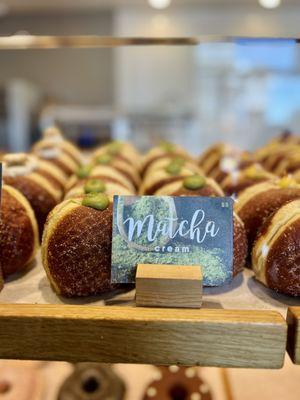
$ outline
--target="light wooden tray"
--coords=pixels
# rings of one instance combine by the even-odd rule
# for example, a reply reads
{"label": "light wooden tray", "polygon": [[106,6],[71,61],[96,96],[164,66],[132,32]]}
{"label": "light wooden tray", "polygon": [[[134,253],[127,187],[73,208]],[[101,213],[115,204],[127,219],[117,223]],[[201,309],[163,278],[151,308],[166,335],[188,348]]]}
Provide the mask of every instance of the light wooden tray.
{"label": "light wooden tray", "polygon": [[76,361],[91,361],[115,363],[177,364],[192,365],[258,368],[278,368],[282,366],[286,347],[287,333],[287,325],[285,321],[287,307],[300,305],[300,300],[278,295],[262,286],[253,279],[251,271],[247,270],[226,287],[205,289],[202,310],[143,308],[135,307],[134,292],[117,292],[105,296],[81,299],[66,299],[58,296],[52,291],[38,257],[34,266],[25,274],[7,283],[0,295],[0,358],[34,359]]}

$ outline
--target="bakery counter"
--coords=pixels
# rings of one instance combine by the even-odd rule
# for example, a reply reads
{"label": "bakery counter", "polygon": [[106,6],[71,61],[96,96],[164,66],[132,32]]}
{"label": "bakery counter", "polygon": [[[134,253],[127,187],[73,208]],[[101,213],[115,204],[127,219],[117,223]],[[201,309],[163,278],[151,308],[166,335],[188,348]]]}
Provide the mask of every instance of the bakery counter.
{"label": "bakery counter", "polygon": [[28,272],[7,282],[0,296],[0,357],[45,360],[84,361],[93,361],[109,363],[144,363],[158,365],[180,364],[189,365],[258,368],[281,368],[285,354],[287,334],[287,326],[285,320],[288,306],[300,306],[300,301],[294,298],[278,295],[254,280],[251,271],[247,270],[235,278],[231,284],[222,288],[204,289],[203,306],[201,310],[144,308],[135,307],[135,291],[116,291],[108,295],[76,299],[70,299],[57,296],[52,289],[47,279],[39,255]]}

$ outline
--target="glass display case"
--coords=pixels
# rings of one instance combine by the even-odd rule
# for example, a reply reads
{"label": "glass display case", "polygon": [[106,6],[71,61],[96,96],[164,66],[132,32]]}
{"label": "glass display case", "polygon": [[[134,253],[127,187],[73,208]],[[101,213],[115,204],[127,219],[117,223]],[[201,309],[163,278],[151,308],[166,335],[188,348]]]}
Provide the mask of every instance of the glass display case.
{"label": "glass display case", "polygon": [[[296,134],[300,124],[300,47],[297,39],[210,37],[162,38],[122,38],[91,36],[76,36],[72,37],[18,35],[0,38],[1,106],[1,145],[4,153],[29,151],[47,127],[56,124],[60,126],[66,138],[80,147],[86,163],[97,147],[111,140],[134,144],[139,155],[161,145],[161,141],[174,143],[188,152],[204,175],[215,179],[221,187],[222,179],[207,165],[207,147],[217,152],[218,173],[234,174],[239,169],[241,160],[252,168],[247,179],[259,179],[259,183],[278,178],[280,188],[291,188],[290,183],[275,168],[267,167],[267,160],[275,146],[291,146],[293,161],[299,158],[299,139]],[[39,251],[27,270],[6,281],[0,295],[0,357],[14,359],[88,361],[108,363],[136,363],[162,365],[172,364],[277,369],[282,367],[288,342],[289,353],[295,363],[300,363],[299,312],[299,295],[291,296],[266,287],[255,279],[251,268],[246,268],[224,287],[204,288],[202,309],[198,310],[135,307],[135,290],[116,289],[108,293],[80,298],[63,297],[53,291],[42,265],[42,258]],[[292,260],[295,276],[292,284],[300,289],[298,257]],[[261,171],[253,170],[259,161],[265,169],[263,180]],[[277,166],[286,158],[280,153],[280,159],[276,158]],[[286,172],[296,175],[298,168]],[[289,200],[297,199],[297,195],[290,196]],[[139,183],[141,170],[137,169]],[[263,147],[272,140],[270,147]]]}

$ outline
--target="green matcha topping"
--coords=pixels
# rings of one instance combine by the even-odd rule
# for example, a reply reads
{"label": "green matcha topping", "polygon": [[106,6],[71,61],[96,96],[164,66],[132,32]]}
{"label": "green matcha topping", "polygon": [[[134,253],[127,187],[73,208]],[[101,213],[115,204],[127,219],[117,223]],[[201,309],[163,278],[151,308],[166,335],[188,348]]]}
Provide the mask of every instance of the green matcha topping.
{"label": "green matcha topping", "polygon": [[84,186],[84,189],[85,193],[101,193],[105,191],[106,189],[105,183],[102,180],[98,179],[89,179]]}
{"label": "green matcha topping", "polygon": [[172,163],[177,164],[181,166],[182,166],[184,165],[186,160],[180,157],[175,157],[172,161]]}
{"label": "green matcha topping", "polygon": [[103,193],[88,193],[82,200],[82,204],[83,206],[93,208],[97,210],[105,210],[108,206],[110,201],[107,195]]}
{"label": "green matcha topping", "polygon": [[90,165],[87,165],[83,166],[77,170],[76,174],[79,179],[83,179],[88,177],[90,175],[92,168]]}
{"label": "green matcha topping", "polygon": [[206,181],[204,177],[200,175],[194,175],[192,176],[186,177],[183,182],[184,189],[185,188],[189,190],[196,190],[201,188],[206,185]]}
{"label": "green matcha topping", "polygon": [[107,150],[110,155],[115,155],[119,154],[120,151],[122,147],[122,143],[117,141],[116,141],[109,143],[107,146]]}
{"label": "green matcha topping", "polygon": [[160,148],[166,152],[170,153],[174,151],[175,149],[174,143],[173,145],[172,143],[165,141],[161,141],[159,147],[160,145]]}
{"label": "green matcha topping", "polygon": [[111,154],[106,153],[101,155],[96,159],[97,164],[106,165],[110,164],[113,158]]}
{"label": "green matcha topping", "polygon": [[167,166],[165,169],[166,172],[171,175],[178,175],[180,173],[182,166],[181,164],[175,161],[171,161]]}

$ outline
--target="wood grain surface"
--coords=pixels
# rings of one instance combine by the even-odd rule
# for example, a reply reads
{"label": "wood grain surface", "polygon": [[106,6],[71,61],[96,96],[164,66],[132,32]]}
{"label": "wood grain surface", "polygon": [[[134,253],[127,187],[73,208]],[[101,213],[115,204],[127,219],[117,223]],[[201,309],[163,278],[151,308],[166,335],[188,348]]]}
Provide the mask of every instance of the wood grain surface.
{"label": "wood grain surface", "polygon": [[133,307],[119,307],[113,306],[97,307],[66,305],[20,305],[0,304],[0,358],[78,361],[92,361],[108,363],[142,363],[158,365],[168,365],[173,364],[230,367],[276,368],[282,367],[286,346],[287,328],[285,320],[279,313],[273,311],[205,310],[160,309]]}
{"label": "wood grain surface", "polygon": [[202,304],[202,266],[163,265],[159,264],[138,264],[136,276],[136,305],[144,307],[158,307],[181,308],[200,308]]}
{"label": "wood grain surface", "polygon": [[300,307],[289,307],[287,315],[288,330],[288,334],[287,349],[290,356],[293,362],[300,365]]}

